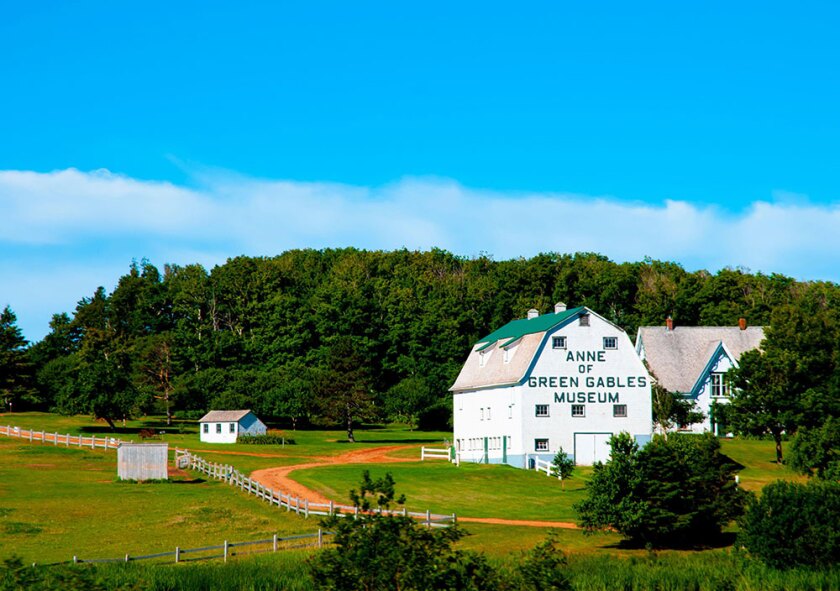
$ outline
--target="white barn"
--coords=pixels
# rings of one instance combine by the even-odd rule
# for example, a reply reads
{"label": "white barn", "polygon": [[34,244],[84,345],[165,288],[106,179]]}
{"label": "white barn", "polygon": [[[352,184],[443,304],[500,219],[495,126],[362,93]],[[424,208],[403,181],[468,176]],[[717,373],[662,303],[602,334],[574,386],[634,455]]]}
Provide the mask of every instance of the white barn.
{"label": "white barn", "polygon": [[745,319],[741,319],[738,326],[675,327],[670,317],[664,326],[645,326],[638,329],[636,344],[637,353],[647,364],[653,379],[667,390],[680,394],[696,403],[698,410],[704,413],[705,421],[687,427],[686,431],[697,432],[711,431],[716,435],[723,435],[726,431],[714,420],[713,403],[728,404],[731,391],[725,375],[728,370],[738,365],[738,361],[744,352],[758,348],[764,337],[764,327],[747,327]]}
{"label": "white barn", "polygon": [[266,433],[266,426],[251,410],[232,410],[228,411],[211,411],[199,420],[200,428],[200,441],[212,443],[235,443],[239,435],[262,435]]}
{"label": "white barn", "polygon": [[534,457],[550,462],[560,447],[580,465],[589,465],[609,458],[608,440],[613,433],[629,432],[642,446],[650,440],[652,432],[652,415],[650,379],[628,336],[622,329],[585,307],[568,309],[560,302],[553,313],[541,315],[535,310],[529,311],[527,318],[513,321],[476,342],[453,386],[454,434],[456,450],[462,461],[500,463],[527,468]]}

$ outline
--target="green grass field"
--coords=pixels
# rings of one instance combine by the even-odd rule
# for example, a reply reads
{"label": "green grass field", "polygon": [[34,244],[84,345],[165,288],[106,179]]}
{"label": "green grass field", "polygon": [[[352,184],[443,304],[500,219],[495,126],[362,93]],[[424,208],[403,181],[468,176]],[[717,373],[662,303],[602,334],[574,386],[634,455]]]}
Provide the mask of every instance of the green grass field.
{"label": "green grass field", "polygon": [[[223,540],[242,541],[282,534],[312,532],[318,527],[317,520],[302,518],[268,506],[222,483],[202,480],[193,475],[187,481],[162,484],[129,484],[116,482],[116,452],[70,449],[0,437],[0,557],[17,554],[29,561],[47,562],[71,559],[74,554],[85,558],[108,557],[166,551],[175,548],[220,544]],[[416,462],[385,465],[330,465],[293,472],[294,479],[337,500],[346,501],[348,490],[358,486],[362,469],[369,468],[374,476],[392,472],[399,492],[407,495],[409,508],[464,516],[557,521],[575,521],[572,505],[580,499],[591,468],[579,468],[565,486],[545,475],[502,466],[465,464],[459,468],[444,461]],[[343,431],[307,431],[287,432],[298,443],[285,446],[200,444],[196,424],[182,423],[167,429],[157,418],[131,422],[116,437],[136,440],[139,429],[151,427],[168,431],[160,437],[172,447],[188,447],[211,461],[231,464],[243,472],[310,461],[313,457],[334,456],[352,449],[390,445],[412,445],[394,455],[419,458],[420,445],[438,445],[451,434],[410,431],[396,427],[358,431],[356,445],[344,442]],[[742,486],[753,491],[776,478],[799,479],[788,468],[774,464],[772,441],[723,440],[723,452],[744,467],[740,474]],[[466,524],[469,535],[460,545],[498,556],[529,548],[545,537],[546,528],[475,524]],[[107,426],[84,417],[66,417],[41,413],[0,414],[0,423],[72,434],[106,434]],[[617,553],[617,535],[586,536],[579,531],[561,530],[563,546],[576,553]]]}

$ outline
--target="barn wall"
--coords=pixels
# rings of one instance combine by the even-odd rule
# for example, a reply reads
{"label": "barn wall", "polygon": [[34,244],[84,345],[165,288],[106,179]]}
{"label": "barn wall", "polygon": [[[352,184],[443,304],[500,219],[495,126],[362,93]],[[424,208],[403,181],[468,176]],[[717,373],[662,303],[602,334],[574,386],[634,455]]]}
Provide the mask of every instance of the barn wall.
{"label": "barn wall", "polygon": [[168,444],[143,444],[123,443],[117,448],[118,476],[120,480],[161,480],[168,479]]}

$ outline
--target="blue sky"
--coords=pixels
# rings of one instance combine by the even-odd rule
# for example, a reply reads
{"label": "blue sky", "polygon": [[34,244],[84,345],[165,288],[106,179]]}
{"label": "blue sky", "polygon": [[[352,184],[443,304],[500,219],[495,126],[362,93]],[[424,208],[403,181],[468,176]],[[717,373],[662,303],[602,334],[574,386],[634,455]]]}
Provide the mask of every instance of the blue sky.
{"label": "blue sky", "polygon": [[32,1],[0,6],[0,215],[0,304],[12,305],[28,338],[40,339],[53,312],[66,311],[101,284],[110,290],[133,258],[213,266],[236,254],[271,255],[288,248],[354,245],[367,248],[444,247],[466,256],[488,251],[498,259],[541,252],[595,250],[619,261],[652,257],[678,261],[690,269],[740,266],[807,279],[840,279],[837,268],[840,185],[840,108],[836,3],[535,2],[514,8],[510,3],[390,3],[50,2]]}

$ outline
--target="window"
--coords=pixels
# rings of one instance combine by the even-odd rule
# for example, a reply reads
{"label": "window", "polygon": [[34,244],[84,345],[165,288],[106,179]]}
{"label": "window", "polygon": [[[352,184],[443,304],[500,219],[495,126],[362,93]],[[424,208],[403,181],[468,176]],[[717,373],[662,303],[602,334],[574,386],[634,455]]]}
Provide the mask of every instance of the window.
{"label": "window", "polygon": [[627,404],[614,404],[613,407],[613,417],[627,417]]}
{"label": "window", "polygon": [[480,420],[484,420],[484,407],[480,408]]}
{"label": "window", "polygon": [[724,374],[720,373],[711,373],[711,397],[716,398],[729,397],[729,385],[726,383]]}
{"label": "window", "polygon": [[487,360],[489,356],[485,351],[481,351],[479,354],[479,366],[483,368],[486,364]]}
{"label": "window", "polygon": [[603,349],[617,349],[617,337],[603,337]]}
{"label": "window", "polygon": [[587,327],[590,326],[590,319],[588,314],[582,314],[579,318],[579,326],[583,327]]}
{"label": "window", "polygon": [[486,417],[488,421],[491,420],[491,408],[489,407],[487,407],[487,415]]}
{"label": "window", "polygon": [[236,428],[235,423],[229,423],[229,431],[230,433],[234,433],[236,432]]}
{"label": "window", "polygon": [[509,412],[509,419],[512,419],[513,417],[513,404],[509,404],[508,406]]}
{"label": "window", "polygon": [[549,417],[549,406],[546,404],[536,404],[535,407],[535,417]]}
{"label": "window", "polygon": [[552,349],[566,349],[566,336],[556,336],[552,338]]}
{"label": "window", "polygon": [[209,424],[205,423],[203,425],[203,432],[205,433],[209,433]]}
{"label": "window", "polygon": [[571,406],[571,417],[585,417],[585,405],[576,404]]}
{"label": "window", "polygon": [[505,348],[504,351],[503,363],[508,364],[512,358],[513,354],[513,353],[515,349]]}
{"label": "window", "polygon": [[221,434],[222,432],[222,425],[221,423],[217,423],[215,424],[216,428],[215,430],[217,434]]}
{"label": "window", "polygon": [[549,451],[549,439],[535,439],[535,451]]}

